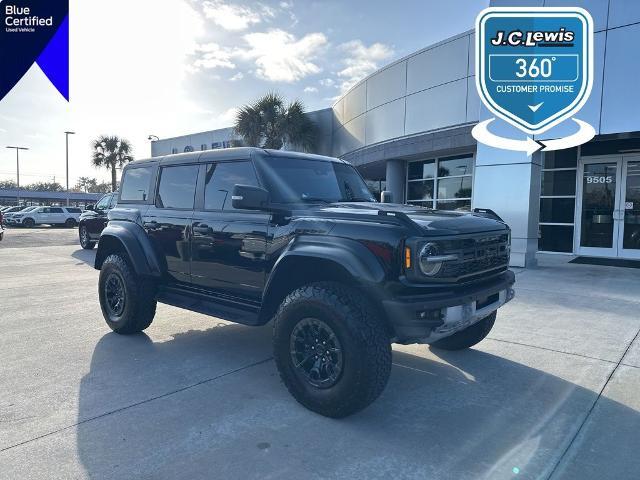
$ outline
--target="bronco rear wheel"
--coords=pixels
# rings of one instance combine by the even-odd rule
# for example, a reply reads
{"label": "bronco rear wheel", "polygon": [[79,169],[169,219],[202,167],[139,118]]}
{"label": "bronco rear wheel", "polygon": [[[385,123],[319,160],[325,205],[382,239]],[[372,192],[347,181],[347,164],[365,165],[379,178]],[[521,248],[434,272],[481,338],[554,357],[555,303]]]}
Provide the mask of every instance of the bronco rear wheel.
{"label": "bronco rear wheel", "polygon": [[366,407],[380,395],[386,385],[391,370],[391,348],[390,341],[382,321],[368,300],[356,290],[337,283],[319,282],[299,288],[288,295],[280,306],[274,321],[274,355],[280,375],[288,390],[300,404],[324,416],[338,418],[348,416]]}
{"label": "bronco rear wheel", "polygon": [[152,323],[156,309],[155,284],[149,279],[137,276],[130,267],[125,258],[117,254],[107,256],[102,265],[99,280],[99,298],[103,315],[108,326],[115,332],[121,334],[131,334],[140,332],[148,327]]}
{"label": "bronco rear wheel", "polygon": [[469,348],[483,340],[490,332],[495,322],[497,313],[496,311],[476,323],[461,331],[430,344],[431,347],[444,350],[459,350]]}

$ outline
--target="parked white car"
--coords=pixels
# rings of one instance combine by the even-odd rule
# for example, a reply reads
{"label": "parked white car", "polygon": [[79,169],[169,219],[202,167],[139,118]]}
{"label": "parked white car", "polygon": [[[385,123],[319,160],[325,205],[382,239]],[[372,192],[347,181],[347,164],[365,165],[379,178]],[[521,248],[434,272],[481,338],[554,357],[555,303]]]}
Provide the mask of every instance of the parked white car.
{"label": "parked white car", "polygon": [[48,224],[49,225],[64,225],[70,228],[77,225],[81,212],[81,208],[69,207],[39,207],[27,213],[19,212],[11,218],[15,224],[24,226],[30,228],[36,225]]}
{"label": "parked white car", "polygon": [[16,214],[30,212],[40,207],[36,206],[30,206],[28,207],[22,207],[24,208],[18,210],[8,211],[4,215],[5,223],[8,225],[15,224],[15,222],[14,218]]}

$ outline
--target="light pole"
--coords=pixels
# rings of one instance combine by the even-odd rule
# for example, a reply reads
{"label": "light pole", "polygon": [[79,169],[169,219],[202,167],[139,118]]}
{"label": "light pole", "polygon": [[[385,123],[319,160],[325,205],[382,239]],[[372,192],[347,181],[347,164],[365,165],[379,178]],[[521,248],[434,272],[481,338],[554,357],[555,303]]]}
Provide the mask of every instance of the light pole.
{"label": "light pole", "polygon": [[148,141],[152,142],[151,143],[150,148],[151,152],[151,156],[153,156],[153,143],[154,141],[158,141],[160,140],[158,136],[151,134],[149,135],[148,136]]}
{"label": "light pole", "polygon": [[66,204],[68,207],[70,202],[69,195],[69,135],[75,134],[75,132],[71,131],[65,131],[66,149],[66,200]]}
{"label": "light pole", "polygon": [[30,149],[26,147],[12,146],[8,146],[5,148],[11,149],[15,149],[16,153],[16,161],[17,183],[17,202],[19,205],[20,201],[20,191],[19,170],[19,151],[22,150],[26,150]]}

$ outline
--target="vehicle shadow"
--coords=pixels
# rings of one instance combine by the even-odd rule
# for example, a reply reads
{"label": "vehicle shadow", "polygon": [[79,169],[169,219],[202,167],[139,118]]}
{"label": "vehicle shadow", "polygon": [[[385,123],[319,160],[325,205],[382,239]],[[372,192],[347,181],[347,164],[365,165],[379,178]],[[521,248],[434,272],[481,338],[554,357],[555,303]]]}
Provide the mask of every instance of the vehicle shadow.
{"label": "vehicle shadow", "polygon": [[[418,356],[394,350],[394,368],[384,394],[365,411],[343,420],[326,419],[303,408],[285,391],[271,359],[271,328],[221,324],[204,331],[192,330],[155,343],[145,334],[125,337],[110,333],[103,336],[94,349],[90,369],[80,384],[77,435],[78,457],[90,478],[392,478],[548,478],[596,399],[598,388],[589,389],[527,365],[475,349],[429,355],[424,349]],[[587,471],[597,478],[629,478],[640,468],[637,452],[640,440],[630,433],[634,441],[608,449],[606,456],[591,451]],[[640,421],[639,412],[602,396],[597,407],[617,424],[637,431]],[[607,376],[604,367],[577,356],[572,370],[583,369],[580,378]]]}
{"label": "vehicle shadow", "polygon": [[84,263],[93,267],[95,261],[96,251],[95,249],[91,250],[82,249],[78,249],[71,254],[72,257]]}

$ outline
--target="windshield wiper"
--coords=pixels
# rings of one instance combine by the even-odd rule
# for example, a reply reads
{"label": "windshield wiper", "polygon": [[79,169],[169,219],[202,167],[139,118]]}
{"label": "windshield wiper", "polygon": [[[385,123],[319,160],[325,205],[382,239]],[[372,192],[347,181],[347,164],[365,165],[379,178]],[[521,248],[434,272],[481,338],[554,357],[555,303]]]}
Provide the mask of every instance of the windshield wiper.
{"label": "windshield wiper", "polygon": [[309,203],[315,202],[319,202],[327,204],[334,203],[334,202],[323,198],[317,197],[307,196],[303,196],[302,195],[301,200],[305,202],[311,202]]}

